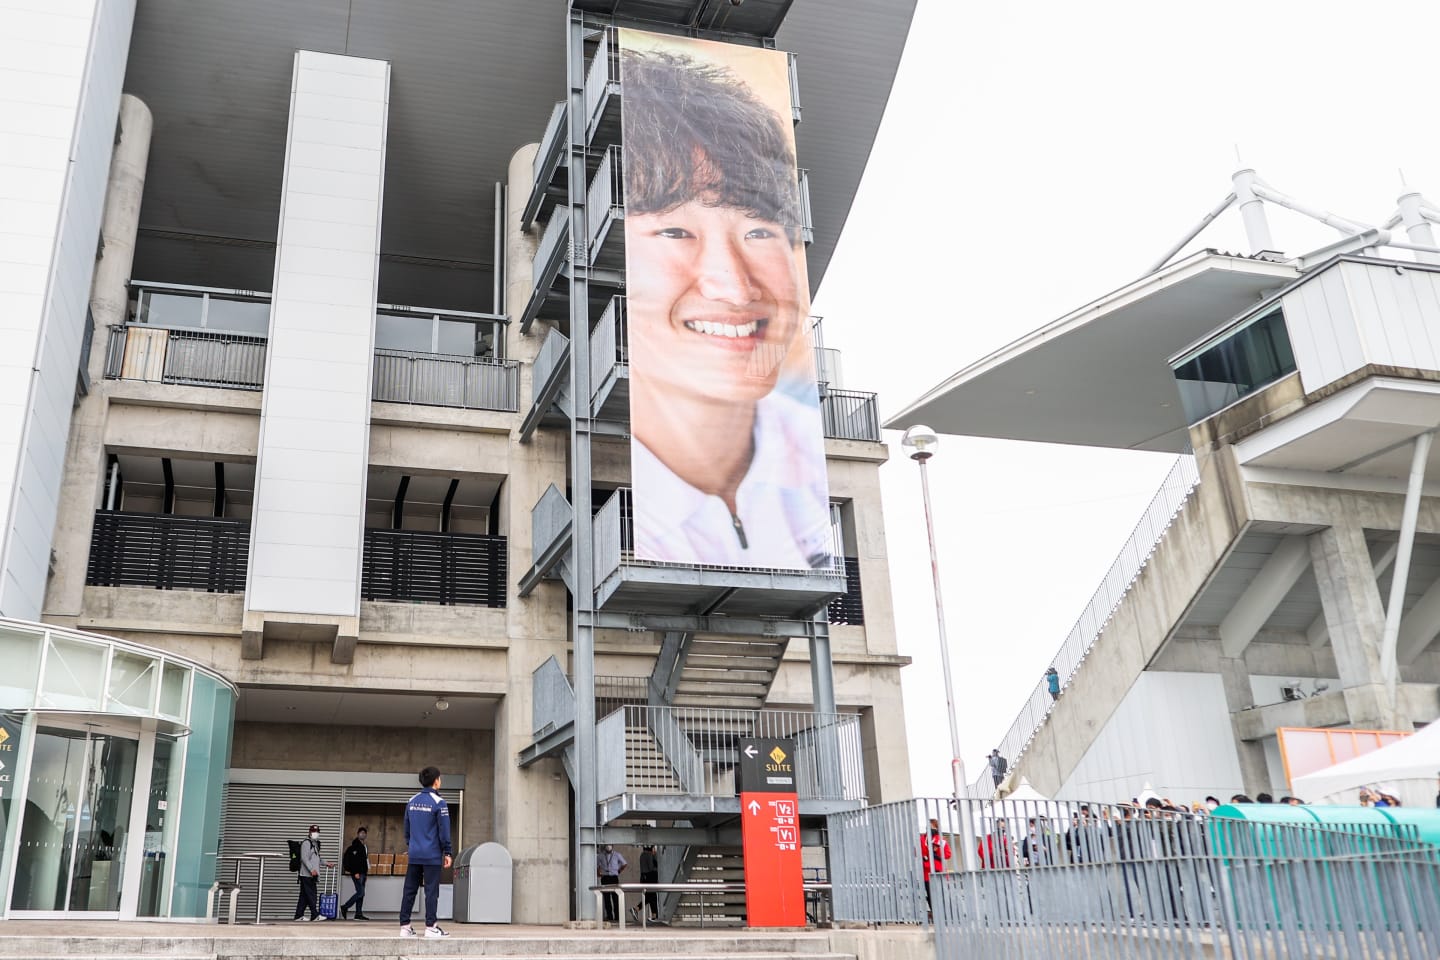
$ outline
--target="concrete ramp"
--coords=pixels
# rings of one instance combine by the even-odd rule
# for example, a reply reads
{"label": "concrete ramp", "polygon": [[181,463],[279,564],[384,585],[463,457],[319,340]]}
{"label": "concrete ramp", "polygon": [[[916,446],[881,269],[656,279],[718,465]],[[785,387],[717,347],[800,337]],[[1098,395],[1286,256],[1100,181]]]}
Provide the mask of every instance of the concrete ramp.
{"label": "concrete ramp", "polygon": [[1023,777],[1045,796],[1054,796],[1060,790],[1141,673],[1145,670],[1244,531],[1249,521],[1246,505],[1229,494],[1241,488],[1229,447],[1222,450],[1198,462],[1199,480],[1139,568],[1110,615],[1066,678],[1060,698],[1052,703],[1042,690],[1037,719],[1025,725],[1034,730],[1027,743],[1011,760],[1005,789],[1012,789]]}

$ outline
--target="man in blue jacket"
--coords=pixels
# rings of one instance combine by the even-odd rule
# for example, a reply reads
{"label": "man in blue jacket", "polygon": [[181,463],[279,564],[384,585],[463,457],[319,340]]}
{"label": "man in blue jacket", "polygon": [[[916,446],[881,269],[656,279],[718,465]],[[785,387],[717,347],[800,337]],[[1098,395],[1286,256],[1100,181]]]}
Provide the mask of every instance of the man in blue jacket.
{"label": "man in blue jacket", "polygon": [[425,891],[426,923],[424,938],[438,938],[450,935],[437,925],[438,896],[441,870],[452,865],[451,827],[448,806],[438,792],[441,786],[441,773],[436,767],[428,766],[419,773],[419,781],[423,789],[407,801],[403,832],[408,846],[409,861],[404,883],[400,912],[400,936],[405,937],[417,936],[410,921],[416,895],[423,877]]}

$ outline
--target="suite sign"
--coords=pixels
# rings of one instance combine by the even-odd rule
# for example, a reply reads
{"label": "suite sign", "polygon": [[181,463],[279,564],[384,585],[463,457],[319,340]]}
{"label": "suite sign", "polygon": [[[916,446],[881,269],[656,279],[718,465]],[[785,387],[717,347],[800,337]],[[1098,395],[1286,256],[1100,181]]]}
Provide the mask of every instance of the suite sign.
{"label": "suite sign", "polygon": [[739,742],[740,754],[738,770],[748,925],[752,927],[805,926],[803,874],[801,866],[800,832],[793,739],[742,738]]}

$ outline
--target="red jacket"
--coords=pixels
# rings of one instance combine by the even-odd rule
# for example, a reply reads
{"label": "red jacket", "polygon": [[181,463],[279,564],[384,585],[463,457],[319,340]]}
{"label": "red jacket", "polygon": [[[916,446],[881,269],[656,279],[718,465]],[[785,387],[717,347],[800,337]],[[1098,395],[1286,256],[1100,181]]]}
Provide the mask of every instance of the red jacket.
{"label": "red jacket", "polygon": [[929,836],[923,833],[920,838],[920,851],[923,867],[924,879],[928,881],[932,872],[944,872],[944,860],[950,859],[952,855],[950,846],[943,835]]}
{"label": "red jacket", "polygon": [[991,834],[981,838],[977,846],[977,850],[981,868],[1008,868],[1011,864],[1010,842],[1008,836]]}

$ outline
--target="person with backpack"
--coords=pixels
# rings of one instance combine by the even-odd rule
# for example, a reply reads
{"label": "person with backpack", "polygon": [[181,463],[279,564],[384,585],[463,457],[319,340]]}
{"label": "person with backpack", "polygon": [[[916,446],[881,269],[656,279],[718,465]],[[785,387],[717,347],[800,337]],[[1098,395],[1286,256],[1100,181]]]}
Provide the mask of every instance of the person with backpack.
{"label": "person with backpack", "polygon": [[310,912],[309,921],[323,921],[329,919],[319,911],[317,887],[319,871],[322,866],[334,868],[335,864],[322,860],[319,826],[312,823],[305,841],[290,841],[290,870],[297,872],[300,890],[294,917],[295,922],[303,920],[307,906]]}
{"label": "person with backpack", "polygon": [[997,748],[992,751],[988,761],[992,776],[994,786],[998,788],[1003,781],[1008,769],[1008,761],[1002,756]]}
{"label": "person with backpack", "polygon": [[428,766],[419,773],[419,782],[423,789],[407,801],[404,824],[409,860],[405,877],[400,908],[400,937],[413,937],[417,935],[410,922],[416,896],[423,878],[425,890],[425,938],[438,938],[450,935],[437,925],[438,896],[441,870],[452,865],[451,827],[448,806],[438,792],[441,786],[441,773],[436,767]]}
{"label": "person with backpack", "polygon": [[355,918],[358,922],[370,919],[363,914],[363,904],[368,873],[368,849],[366,845],[367,829],[363,825],[358,828],[354,839],[342,857],[342,870],[353,879],[354,893],[339,909],[341,919],[348,919],[349,908],[353,905],[356,911]]}

